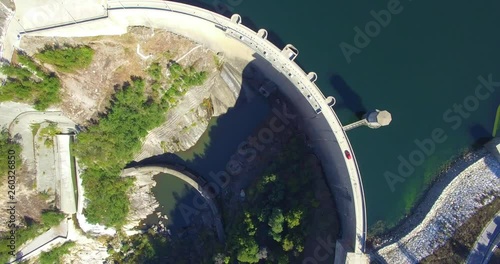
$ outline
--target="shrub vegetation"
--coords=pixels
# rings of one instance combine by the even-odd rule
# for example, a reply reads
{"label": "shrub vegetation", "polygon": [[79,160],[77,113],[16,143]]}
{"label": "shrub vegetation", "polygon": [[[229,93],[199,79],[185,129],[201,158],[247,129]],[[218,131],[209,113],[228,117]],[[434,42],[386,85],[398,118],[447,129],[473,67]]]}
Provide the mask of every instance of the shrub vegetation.
{"label": "shrub vegetation", "polygon": [[308,234],[311,208],[318,204],[313,195],[313,181],[310,173],[311,168],[306,165],[300,165],[305,146],[302,141],[297,138],[292,138],[283,153],[269,167],[263,176],[259,178],[247,192],[247,202],[243,203],[242,210],[234,216],[225,215],[227,225],[226,230],[228,236],[225,253],[230,259],[230,263],[237,261],[247,263],[257,263],[265,259],[266,263],[289,263],[297,260],[304,248],[305,238]]}
{"label": "shrub vegetation", "polygon": [[[15,158],[15,167],[20,169],[21,165],[22,159],[20,159],[21,146],[17,143],[16,143],[11,139],[7,129],[0,130],[0,178],[1,182],[0,185],[3,184],[4,180],[8,174],[9,168],[9,156],[14,156]],[[15,153],[11,155],[12,151]]]}
{"label": "shrub vegetation", "polygon": [[111,257],[115,263],[143,263],[145,264],[164,263],[170,251],[168,250],[169,244],[165,236],[160,235],[150,231],[146,233],[132,236],[122,241],[122,247],[120,251],[116,253],[112,248],[110,253]]}
{"label": "shrub vegetation", "polygon": [[[165,121],[165,115],[168,109],[177,103],[177,94],[171,95],[162,91],[158,91],[156,99],[145,95],[145,88],[148,83],[143,79],[136,77],[132,77],[132,82],[123,84],[115,94],[105,115],[79,135],[73,147],[75,155],[83,165],[87,167],[82,176],[86,197],[89,202],[85,212],[88,221],[92,223],[99,223],[109,226],[120,227],[124,222],[129,210],[129,202],[126,194],[132,183],[132,179],[120,177],[121,170],[133,159],[134,154],[140,150],[143,138],[147,135],[148,131],[158,126]],[[168,91],[175,89],[186,91],[190,86],[203,83],[206,74],[187,71],[178,66],[170,67],[171,76],[176,76],[167,83],[160,83],[160,87],[170,85]],[[155,74],[148,85],[152,85],[160,81]],[[151,66],[159,69],[154,72],[161,72],[161,65]],[[196,77],[196,81],[191,80]]]}
{"label": "shrub vegetation", "polygon": [[13,101],[34,104],[35,109],[40,110],[46,110],[50,105],[60,102],[59,98],[60,82],[57,76],[53,73],[48,73],[46,72],[28,56],[20,53],[18,53],[18,64],[5,64],[0,67],[0,71],[8,77],[6,82],[0,88],[0,101]]}
{"label": "shrub vegetation", "polygon": [[[64,218],[64,214],[54,211],[46,211],[42,213],[42,218],[41,222],[27,222],[26,227],[22,228],[17,228],[15,235],[17,248],[18,248],[26,242],[36,237],[50,229],[50,228],[59,224]],[[10,243],[9,237],[11,233],[5,233],[0,241],[0,263],[7,263],[10,257],[9,252],[11,250],[8,246]]]}
{"label": "shrub vegetation", "polygon": [[45,127],[39,130],[39,136],[38,140],[41,141],[45,138],[44,143],[45,146],[49,148],[54,146],[54,139],[53,139],[57,134],[61,133],[61,130],[57,127],[57,123],[53,123],[51,122]]}
{"label": "shrub vegetation", "polygon": [[57,247],[48,252],[42,252],[40,255],[40,264],[58,264],[62,263],[61,261],[61,257],[69,253],[70,248],[74,246],[75,242],[71,241],[70,242],[66,242],[60,246]]}
{"label": "shrub vegetation", "polygon": [[76,70],[83,69],[89,66],[92,60],[94,54],[94,50],[88,46],[71,46],[69,45],[59,46],[47,46],[39,53],[35,57],[42,62],[45,63],[54,65],[59,71],[64,72],[72,72]]}

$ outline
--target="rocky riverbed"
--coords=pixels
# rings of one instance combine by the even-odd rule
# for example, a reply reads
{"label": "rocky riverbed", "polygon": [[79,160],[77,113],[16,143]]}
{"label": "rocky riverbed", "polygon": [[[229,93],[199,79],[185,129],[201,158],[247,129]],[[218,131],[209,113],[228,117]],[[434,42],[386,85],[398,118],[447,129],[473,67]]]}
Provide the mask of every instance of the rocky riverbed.
{"label": "rocky riverbed", "polygon": [[495,197],[500,195],[500,164],[493,155],[485,150],[481,150],[465,156],[454,164],[429,191],[426,197],[411,216],[400,227],[395,230],[393,234],[407,234],[401,237],[394,236],[380,243],[379,249],[372,256],[386,263],[416,263],[432,253],[449,239],[457,228],[461,225],[481,207],[491,202]]}

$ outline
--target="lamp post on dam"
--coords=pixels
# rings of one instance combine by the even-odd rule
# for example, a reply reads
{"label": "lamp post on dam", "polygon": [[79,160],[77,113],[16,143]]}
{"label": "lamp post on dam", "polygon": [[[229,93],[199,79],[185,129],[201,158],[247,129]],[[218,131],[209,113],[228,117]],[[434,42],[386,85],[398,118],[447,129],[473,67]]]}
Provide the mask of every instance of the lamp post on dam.
{"label": "lamp post on dam", "polygon": [[347,125],[342,128],[346,131],[348,131],[361,126],[367,126],[370,128],[374,129],[389,125],[390,124],[392,120],[392,116],[391,115],[388,111],[384,110],[381,111],[377,109],[373,110],[375,111],[368,112],[368,113],[364,115],[363,119]]}

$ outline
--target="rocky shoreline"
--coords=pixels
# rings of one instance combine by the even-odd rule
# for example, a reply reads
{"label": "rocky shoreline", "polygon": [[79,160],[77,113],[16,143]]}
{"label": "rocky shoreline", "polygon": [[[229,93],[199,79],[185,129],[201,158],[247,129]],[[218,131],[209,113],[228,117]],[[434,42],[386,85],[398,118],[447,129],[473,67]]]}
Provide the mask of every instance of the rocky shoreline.
{"label": "rocky shoreline", "polygon": [[[140,153],[136,156],[135,161],[140,161],[156,155],[160,155],[166,152],[174,152],[188,149],[195,145],[198,140],[208,127],[208,122],[212,117],[221,115],[227,112],[227,110],[235,105],[240,87],[234,85],[242,81],[234,73],[236,68],[227,63],[222,71],[212,76],[208,84],[193,88],[185,95],[179,105],[169,111],[166,122],[159,127],[152,130],[145,139]],[[155,174],[139,175],[133,175],[136,179],[133,187],[131,188],[129,198],[131,205],[129,214],[127,218],[127,223],[124,227],[128,234],[135,234],[134,229],[149,215],[153,214],[159,205],[159,204],[151,190],[156,184],[153,178]],[[222,75],[232,75],[235,82],[231,83],[226,82]],[[203,98],[210,98],[209,110],[203,101]],[[178,144],[172,144],[171,139],[174,138],[178,140]],[[168,142],[166,146],[162,146],[162,142]],[[190,127],[192,124],[196,124],[196,127]],[[186,127],[191,128],[186,131]]]}
{"label": "rocky shoreline", "polygon": [[475,152],[467,154],[454,162],[452,167],[447,171],[433,185],[411,216],[406,219],[404,223],[389,233],[384,240],[380,241],[374,246],[376,250],[371,256],[380,261],[388,263],[417,263],[446,242],[450,238],[454,231],[479,209],[500,195],[500,185],[498,176],[500,172],[500,165],[493,155],[482,149]]}

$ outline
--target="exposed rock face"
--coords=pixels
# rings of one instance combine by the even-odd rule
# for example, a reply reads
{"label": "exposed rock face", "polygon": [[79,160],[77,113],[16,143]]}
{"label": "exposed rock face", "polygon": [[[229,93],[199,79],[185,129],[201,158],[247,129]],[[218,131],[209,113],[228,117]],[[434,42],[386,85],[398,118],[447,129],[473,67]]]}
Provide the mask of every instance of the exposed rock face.
{"label": "exposed rock face", "polygon": [[149,215],[152,214],[159,205],[154,196],[151,190],[157,183],[153,180],[153,174],[142,174],[138,172],[132,172],[122,176],[135,177],[134,185],[131,189],[131,195],[129,196],[130,204],[130,212],[127,218],[127,225],[123,226],[125,230],[130,230],[139,225],[139,222]]}
{"label": "exposed rock face", "polygon": [[177,106],[169,110],[165,123],[159,127],[152,130],[148,135],[145,140],[140,153],[136,156],[135,160],[139,161],[149,157],[169,152],[175,152],[187,150],[195,144],[207,128],[209,120],[213,116],[218,116],[227,112],[229,108],[235,105],[238,96],[241,88],[241,75],[233,74],[229,67],[224,67],[221,73],[217,72],[209,77],[204,85],[190,89]]}
{"label": "exposed rock face", "polygon": [[[488,204],[500,195],[500,181],[497,175],[500,171],[500,165],[495,158],[484,150],[476,152],[469,157],[474,160],[474,163],[461,172],[440,192],[440,182],[433,185],[427,196],[417,210],[416,214],[412,215],[401,227],[401,234],[414,223],[420,223],[401,239],[391,241],[388,245],[378,250],[378,254],[386,263],[416,263],[428,256],[445,243],[461,225],[482,207]],[[448,177],[455,175],[455,167],[460,168],[465,161],[462,159],[444,175],[444,181]],[[433,205],[424,219],[418,222],[420,208],[427,207]],[[437,194],[440,196],[434,202],[429,200]]]}
{"label": "exposed rock face", "polygon": [[[190,89],[182,99],[179,104],[168,112],[167,117],[167,121],[159,127],[152,130],[148,135],[145,140],[140,153],[136,156],[135,160],[139,161],[152,156],[162,154],[166,152],[174,152],[186,150],[193,146],[198,140],[207,128],[210,118],[214,116],[218,116],[226,113],[229,108],[234,106],[239,95],[242,81],[241,71],[230,65],[226,64],[220,72],[216,72],[210,76],[204,85]],[[139,222],[154,212],[159,205],[150,189],[157,184],[153,179],[154,174],[141,174],[137,172],[121,176],[136,177],[135,185],[132,188],[129,197],[131,204],[130,211],[125,229],[130,230],[139,224]]]}
{"label": "exposed rock face", "polygon": [[105,263],[105,262],[109,255],[107,252],[107,247],[99,241],[91,239],[81,239],[70,249],[70,253],[63,256],[62,263],[86,264],[89,263]]}

